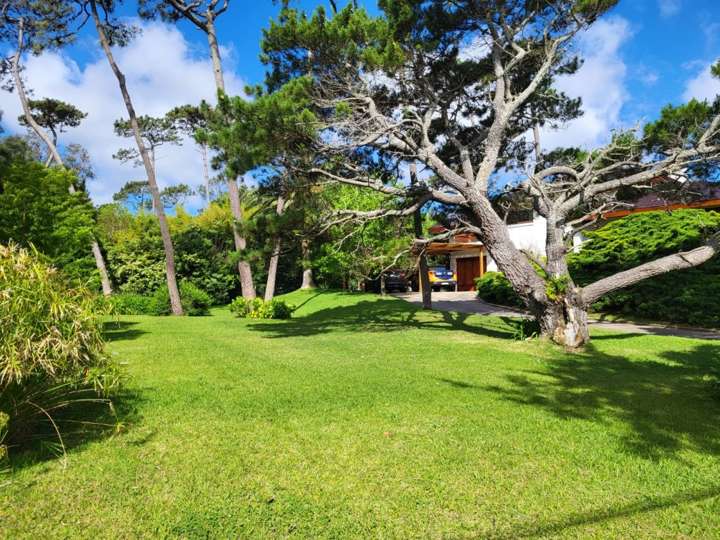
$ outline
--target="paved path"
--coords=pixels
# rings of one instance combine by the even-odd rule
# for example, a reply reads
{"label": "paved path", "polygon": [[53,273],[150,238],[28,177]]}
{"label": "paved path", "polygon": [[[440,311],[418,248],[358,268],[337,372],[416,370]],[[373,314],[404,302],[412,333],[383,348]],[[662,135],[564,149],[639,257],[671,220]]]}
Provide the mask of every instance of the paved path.
{"label": "paved path", "polygon": [[[522,317],[525,313],[487,303],[478,299],[474,291],[465,292],[432,292],[433,310],[448,311],[485,315]],[[651,324],[639,324],[619,322],[609,322],[591,321],[591,327],[624,332],[685,337],[700,339],[720,340],[720,332],[705,329],[683,328]],[[399,293],[394,295],[414,304],[421,305],[422,301],[420,293]]]}

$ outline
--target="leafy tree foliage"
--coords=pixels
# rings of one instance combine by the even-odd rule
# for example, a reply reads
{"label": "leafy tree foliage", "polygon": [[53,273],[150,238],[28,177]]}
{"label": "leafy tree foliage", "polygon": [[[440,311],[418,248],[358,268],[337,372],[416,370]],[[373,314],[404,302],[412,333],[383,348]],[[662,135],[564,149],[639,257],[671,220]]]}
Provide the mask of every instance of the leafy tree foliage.
{"label": "leafy tree foliage", "polygon": [[[158,118],[149,116],[140,116],[138,119],[141,135],[146,147],[150,153],[153,164],[155,160],[156,149],[166,144],[178,145],[182,142],[176,126],[172,119],[165,117]],[[138,166],[142,165],[139,152],[137,148],[123,148],[113,155],[114,158],[123,162],[132,161]],[[133,132],[131,124],[129,120],[121,119],[115,121],[114,126],[115,133],[119,136],[129,138],[133,137]]]}
{"label": "leafy tree foliage", "polygon": [[[0,164],[0,243],[15,242],[24,246],[33,246],[56,266],[63,269],[70,276],[83,280],[94,279],[96,275],[95,266],[89,249],[94,227],[94,210],[86,194],[81,192],[70,193],[68,188],[76,181],[76,177],[70,170],[44,167],[41,163],[14,158]],[[6,139],[0,147],[8,151],[17,146],[22,147],[16,139]]]}

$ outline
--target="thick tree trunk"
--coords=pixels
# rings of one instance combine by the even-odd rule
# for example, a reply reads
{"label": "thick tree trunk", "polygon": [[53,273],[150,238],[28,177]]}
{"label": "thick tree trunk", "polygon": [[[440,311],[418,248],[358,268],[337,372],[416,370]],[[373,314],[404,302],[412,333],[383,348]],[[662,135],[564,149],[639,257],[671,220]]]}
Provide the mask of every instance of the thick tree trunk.
{"label": "thick tree trunk", "polygon": [[580,348],[589,341],[588,317],[586,307],[572,300],[566,298],[558,303],[550,303],[543,305],[538,305],[531,310],[539,324],[542,335],[556,343],[572,349]]}
{"label": "thick tree trunk", "polygon": [[501,270],[512,284],[515,291],[525,300],[531,313],[538,322],[543,336],[569,348],[577,348],[583,346],[589,339],[587,305],[582,298],[581,293],[569,278],[562,240],[562,222],[554,216],[549,216],[546,243],[548,261],[546,270],[550,279],[561,280],[565,285],[564,291],[559,291],[554,299],[548,296],[548,282],[537,273],[527,258],[512,243],[506,226],[493,210],[489,200],[481,195],[471,194],[471,207],[481,230],[481,239]]}
{"label": "thick tree trunk", "polygon": [[[51,137],[35,120],[32,115],[22,79],[20,73],[19,61],[24,46],[23,25],[22,19],[18,24],[18,48],[11,61],[11,71],[26,122],[47,146],[49,155],[45,165],[49,166],[53,160],[61,167],[65,166],[58,150],[56,136]],[[93,234],[91,241],[91,249],[100,278],[103,293],[106,297],[112,294],[112,286],[102,252],[96,239]],[[69,189],[70,193],[75,193],[75,188],[71,183]]]}
{"label": "thick tree trunk", "polygon": [[279,236],[274,239],[273,246],[273,250],[269,259],[268,272],[264,297],[264,301],[270,301],[274,297],[277,275],[277,271],[282,242]]}
{"label": "thick tree trunk", "polygon": [[514,290],[530,305],[546,303],[545,282],[535,271],[526,256],[521,253],[514,245],[511,239],[506,225],[496,213],[487,197],[476,192],[465,194],[470,202],[470,208],[474,215],[477,226],[480,230],[480,238],[490,255],[496,262],[499,268],[505,275],[512,285]]}
{"label": "thick tree trunk", "polygon": [[116,77],[128,114],[138,149],[144,165],[152,198],[159,224],[166,260],[166,279],[169,292],[172,314],[177,315],[183,315],[183,310],[176,278],[174,250],[167,220],[162,203],[153,165],[147,149],[142,138],[137,117],[126,83],[125,77],[116,63],[113,55],[97,10],[96,0],[91,0],[91,11],[101,44],[113,72]]}
{"label": "thick tree trunk", "polygon": [[541,316],[538,320],[543,334],[559,344],[571,348],[582,347],[589,339],[587,308],[578,289],[569,274],[567,262],[567,248],[564,241],[564,220],[551,210],[546,217],[546,264],[545,269],[549,279],[548,285],[554,283],[562,287],[564,291],[554,291],[559,296],[553,300],[549,298]]}
{"label": "thick tree trunk", "polygon": [[[277,271],[281,248],[282,243],[280,234],[278,232],[273,241],[273,249],[269,261],[267,278],[264,298],[265,302],[271,300],[274,296],[276,283]],[[276,214],[281,217],[284,212],[285,206],[285,200],[282,194],[278,196],[276,207]]]}
{"label": "thick tree trunk", "polygon": [[428,273],[429,271],[426,255],[424,253],[419,256],[418,264],[419,282],[422,299],[422,305],[423,309],[432,309],[432,291]]}
{"label": "thick tree trunk", "polygon": [[301,246],[303,270],[301,289],[315,289],[316,285],[314,281],[313,273],[311,265],[310,248],[310,240],[304,237],[301,241]]}

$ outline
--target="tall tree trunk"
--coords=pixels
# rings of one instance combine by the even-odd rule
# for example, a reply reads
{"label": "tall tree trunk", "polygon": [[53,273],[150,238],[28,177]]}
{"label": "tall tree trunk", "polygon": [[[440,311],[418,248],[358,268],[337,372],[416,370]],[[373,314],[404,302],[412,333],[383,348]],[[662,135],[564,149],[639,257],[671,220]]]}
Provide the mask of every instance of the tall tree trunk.
{"label": "tall tree trunk", "polygon": [[[429,279],[427,259],[424,249],[418,257],[418,281],[421,292],[423,309],[432,309],[432,292]],[[419,207],[413,215],[414,230],[414,234],[417,239],[421,239],[423,234],[422,227],[422,219],[421,210]],[[410,178],[412,186],[417,184],[417,167],[414,162],[410,164]]]}
{"label": "tall tree trunk", "polygon": [[142,138],[137,117],[126,83],[125,77],[116,63],[104,29],[98,13],[96,1],[91,0],[91,11],[101,44],[113,72],[116,77],[127,111],[138,149],[144,165],[153,202],[158,220],[165,254],[166,266],[166,279],[169,292],[172,314],[177,315],[182,315],[183,311],[176,278],[174,250],[167,220],[161,200],[154,169],[150,156]]}
{"label": "tall tree trunk", "polygon": [[312,289],[316,288],[316,284],[315,284],[312,270],[310,252],[310,240],[304,237],[301,241],[301,247],[303,271],[301,289]]}
{"label": "tall tree trunk", "polygon": [[[280,233],[278,232],[273,240],[273,249],[269,260],[267,280],[264,297],[264,301],[270,301],[274,296],[276,284],[277,271],[282,242]],[[285,208],[285,201],[284,197],[281,193],[278,197],[276,207],[276,214],[281,217]]]}
{"label": "tall tree trunk", "polygon": [[[245,237],[241,235],[238,226],[239,223],[242,219],[242,211],[240,205],[239,192],[237,184],[234,179],[229,179],[228,183],[230,206],[233,219],[233,234],[236,251],[242,256],[243,251],[247,248],[247,243]],[[249,263],[241,258],[238,263],[238,270],[242,292],[244,298],[252,299],[256,297],[256,293],[252,277],[252,273]]]}
{"label": "tall tree trunk", "polygon": [[205,191],[206,207],[210,207],[210,180],[208,160],[208,156],[207,145],[203,144],[200,147],[202,156],[203,168],[203,172]]}
{"label": "tall tree trunk", "polygon": [[[206,11],[207,22],[205,26],[213,69],[216,87],[218,91],[225,92],[225,85],[220,53],[214,21],[214,14],[211,8]],[[227,181],[231,212],[233,219],[233,235],[236,249],[241,256],[247,245],[247,240],[241,235],[237,225],[243,218],[236,178],[228,178]],[[238,264],[238,268],[243,298],[256,298],[256,293],[253,282],[250,264],[246,261],[241,259]]]}
{"label": "tall tree trunk", "polygon": [[[62,158],[57,148],[56,138],[49,135],[35,120],[30,109],[19,67],[20,58],[24,45],[24,31],[22,18],[18,24],[18,47],[12,58],[11,65],[12,74],[25,119],[28,124],[47,146],[49,155],[46,163],[48,167],[53,160],[61,167],[65,167]],[[106,297],[112,294],[112,286],[102,252],[94,235],[91,238],[91,249],[100,278],[103,293]],[[76,192],[75,187],[70,183],[69,190],[72,195]]]}
{"label": "tall tree trunk", "polygon": [[225,91],[225,85],[220,53],[216,34],[216,30],[214,20],[214,12],[209,8],[206,14],[206,21],[207,19],[206,31],[213,69],[216,87],[219,90]]}

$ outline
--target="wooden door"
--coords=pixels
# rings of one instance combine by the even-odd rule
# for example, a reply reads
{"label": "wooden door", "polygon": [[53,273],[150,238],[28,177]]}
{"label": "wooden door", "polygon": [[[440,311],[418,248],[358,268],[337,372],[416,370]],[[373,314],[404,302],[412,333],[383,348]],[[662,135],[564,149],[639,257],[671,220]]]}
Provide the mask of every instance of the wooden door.
{"label": "wooden door", "polygon": [[475,289],[474,279],[481,276],[481,265],[480,256],[474,257],[456,258],[457,291],[471,291]]}

